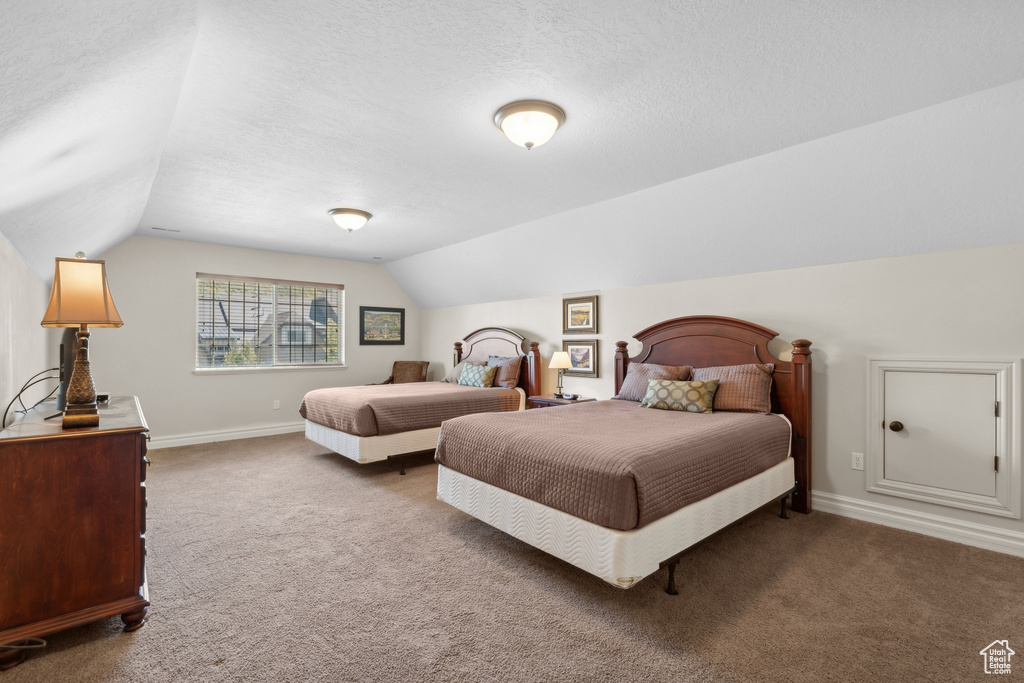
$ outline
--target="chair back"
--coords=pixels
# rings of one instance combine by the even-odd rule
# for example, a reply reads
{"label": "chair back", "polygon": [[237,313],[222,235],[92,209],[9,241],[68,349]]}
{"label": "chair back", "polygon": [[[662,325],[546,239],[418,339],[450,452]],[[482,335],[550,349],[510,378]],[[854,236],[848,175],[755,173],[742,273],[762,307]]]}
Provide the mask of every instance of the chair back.
{"label": "chair back", "polygon": [[429,364],[429,361],[395,361],[393,366],[392,375],[392,380],[395,384],[399,383],[422,382],[426,381],[427,372]]}

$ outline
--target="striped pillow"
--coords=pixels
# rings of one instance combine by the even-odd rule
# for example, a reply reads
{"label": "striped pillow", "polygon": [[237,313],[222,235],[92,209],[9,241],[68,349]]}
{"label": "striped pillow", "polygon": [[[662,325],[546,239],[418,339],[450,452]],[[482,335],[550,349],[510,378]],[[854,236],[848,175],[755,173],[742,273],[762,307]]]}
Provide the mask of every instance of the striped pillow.
{"label": "striped pillow", "polygon": [[774,364],[749,364],[744,365],[697,368],[693,369],[693,379],[705,381],[718,378],[719,384],[714,399],[714,410],[719,411],[753,412],[764,413],[771,412],[771,398],[770,394]]}
{"label": "striped pillow", "polygon": [[471,365],[467,364],[463,369],[462,373],[459,379],[459,385],[487,388],[492,386],[498,368],[495,366],[485,366]]}
{"label": "striped pillow", "polygon": [[498,368],[497,374],[493,383],[495,387],[511,388],[515,388],[518,383],[523,356],[507,357],[489,356],[487,366],[494,366]]}
{"label": "striped pillow", "polygon": [[651,380],[646,394],[639,406],[648,408],[699,413],[713,413],[712,409],[718,380],[695,381]]}
{"label": "striped pillow", "polygon": [[650,380],[661,379],[680,381],[689,379],[691,374],[691,368],[687,366],[673,366],[650,363],[630,363],[627,367],[627,373],[618,394],[612,398],[621,400],[642,401],[647,392]]}

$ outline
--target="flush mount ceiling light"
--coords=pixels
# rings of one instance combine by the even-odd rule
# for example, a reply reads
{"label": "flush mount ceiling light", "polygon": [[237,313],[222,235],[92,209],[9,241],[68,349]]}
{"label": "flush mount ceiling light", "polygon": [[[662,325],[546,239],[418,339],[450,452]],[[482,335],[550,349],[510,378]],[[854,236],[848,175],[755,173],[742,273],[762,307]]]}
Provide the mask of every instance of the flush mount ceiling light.
{"label": "flush mount ceiling light", "polygon": [[532,100],[512,102],[500,108],[494,115],[494,122],[511,142],[528,150],[541,145],[548,141],[565,121],[565,113],[560,107],[548,102]]}
{"label": "flush mount ceiling light", "polygon": [[372,216],[367,212],[355,209],[345,208],[336,208],[328,211],[338,226],[350,232],[363,227]]}

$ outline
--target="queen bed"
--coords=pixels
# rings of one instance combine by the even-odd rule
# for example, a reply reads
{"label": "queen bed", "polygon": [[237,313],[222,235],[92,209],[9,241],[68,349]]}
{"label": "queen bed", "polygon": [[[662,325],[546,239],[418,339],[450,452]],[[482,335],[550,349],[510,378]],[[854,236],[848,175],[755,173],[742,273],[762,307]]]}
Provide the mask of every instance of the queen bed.
{"label": "queen bed", "polygon": [[[628,588],[665,565],[669,571],[668,592],[675,594],[674,569],[684,550],[772,500],[781,500],[783,517],[788,496],[795,511],[810,512],[810,341],[793,341],[792,360],[777,359],[767,348],[777,333],[745,321],[711,316],[693,316],[661,322],[634,335],[643,345],[638,356],[629,357],[625,342],[618,342],[615,357],[616,399],[517,414],[471,415],[443,423],[437,448],[438,499],[621,588]],[[677,387],[692,375],[695,381],[686,389],[713,384],[714,410],[708,396],[706,412],[656,409],[652,397],[659,386]],[[641,383],[648,391],[642,404],[633,392]]]}
{"label": "queen bed", "polygon": [[537,342],[527,343],[522,335],[504,328],[490,327],[477,330],[454,344],[454,366],[500,364],[497,377],[505,385],[483,388],[463,385],[450,381],[358,386],[321,389],[306,393],[299,411],[305,421],[305,433],[307,438],[359,463],[367,463],[432,449],[436,446],[440,424],[447,419],[476,413],[524,410],[526,396],[538,394],[540,389],[540,359]]}

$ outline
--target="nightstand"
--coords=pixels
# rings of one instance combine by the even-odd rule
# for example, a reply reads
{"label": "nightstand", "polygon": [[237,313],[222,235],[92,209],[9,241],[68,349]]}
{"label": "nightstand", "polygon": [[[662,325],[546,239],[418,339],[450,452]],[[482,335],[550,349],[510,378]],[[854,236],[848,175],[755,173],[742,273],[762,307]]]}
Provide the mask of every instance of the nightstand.
{"label": "nightstand", "polygon": [[581,397],[571,400],[567,399],[557,398],[552,394],[544,394],[546,395],[532,396],[528,397],[528,408],[543,408],[570,405],[585,402],[595,401],[597,399],[590,397]]}

